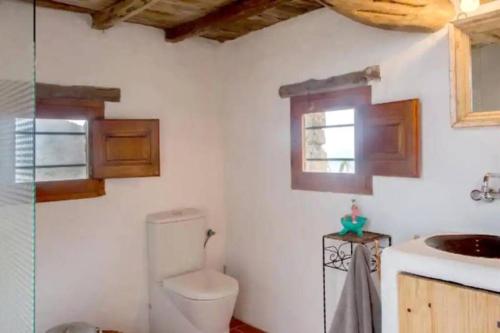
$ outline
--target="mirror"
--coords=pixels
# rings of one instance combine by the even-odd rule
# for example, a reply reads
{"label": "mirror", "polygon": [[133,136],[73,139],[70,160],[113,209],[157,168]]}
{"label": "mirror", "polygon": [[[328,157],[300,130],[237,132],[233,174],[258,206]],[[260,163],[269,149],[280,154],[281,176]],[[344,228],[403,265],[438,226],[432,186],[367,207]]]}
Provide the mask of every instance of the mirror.
{"label": "mirror", "polygon": [[333,173],[355,173],[355,109],[346,109],[344,110],[338,110],[303,114],[303,136],[304,140],[303,145],[304,156],[303,172],[310,172]]}
{"label": "mirror", "polygon": [[499,87],[500,77],[500,8],[486,13],[455,21],[450,29],[450,40],[452,96],[452,127],[500,126],[500,91]]}
{"label": "mirror", "polygon": [[499,86],[500,82],[500,28],[497,42],[496,41],[473,44],[471,48],[472,63],[471,67],[472,71],[472,84],[473,106],[473,112],[490,112],[496,110],[500,110],[500,90]]}

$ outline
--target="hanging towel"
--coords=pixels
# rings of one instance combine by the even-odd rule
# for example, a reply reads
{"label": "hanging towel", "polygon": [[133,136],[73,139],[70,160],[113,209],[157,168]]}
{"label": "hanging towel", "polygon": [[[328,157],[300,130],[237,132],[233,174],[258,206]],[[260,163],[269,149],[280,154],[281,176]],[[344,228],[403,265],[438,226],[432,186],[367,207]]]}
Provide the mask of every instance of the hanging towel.
{"label": "hanging towel", "polygon": [[346,280],[336,312],[329,333],[381,333],[381,306],[380,299],[373,280],[371,276],[370,259],[371,261],[371,252],[365,245],[358,245],[355,250],[350,265]]}

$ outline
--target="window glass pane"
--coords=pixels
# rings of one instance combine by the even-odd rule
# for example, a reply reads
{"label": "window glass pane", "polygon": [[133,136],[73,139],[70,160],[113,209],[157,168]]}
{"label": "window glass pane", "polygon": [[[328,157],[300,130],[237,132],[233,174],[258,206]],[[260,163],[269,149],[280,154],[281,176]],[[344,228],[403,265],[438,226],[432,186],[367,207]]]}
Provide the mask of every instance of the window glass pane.
{"label": "window glass pane", "polygon": [[22,118],[15,118],[15,167],[15,183],[17,184],[34,182],[34,172],[33,168],[34,162],[34,119]]}
{"label": "window glass pane", "polygon": [[23,118],[16,118],[15,121],[15,131],[17,132],[22,131],[28,133],[32,133],[34,129],[34,123],[33,119]]}
{"label": "window glass pane", "polygon": [[40,134],[36,134],[36,166],[66,165],[81,164],[87,164],[87,139],[85,135]]}
{"label": "window glass pane", "polygon": [[305,155],[307,159],[323,159],[327,158],[348,159],[354,159],[355,155],[354,138],[354,126],[350,126],[348,127],[317,129],[306,129],[306,133]]}
{"label": "window glass pane", "polygon": [[349,161],[305,161],[305,172],[318,172],[339,173],[355,173],[355,160]]}
{"label": "window glass pane", "polygon": [[313,127],[331,126],[342,125],[353,125],[354,123],[355,109],[347,109],[345,110],[341,110],[322,112],[311,113],[304,115],[304,124],[306,128]]}
{"label": "window glass pane", "polygon": [[24,183],[28,183],[33,182],[35,178],[33,168],[16,168],[15,177],[15,181],[17,184]]}
{"label": "window glass pane", "polygon": [[75,180],[80,179],[84,179],[88,178],[87,169],[86,165],[81,167],[62,167],[40,168],[36,168],[36,178],[37,182],[52,181]]}
{"label": "window glass pane", "polygon": [[75,133],[83,133],[83,134],[87,133],[87,120],[57,119],[36,119],[36,130],[39,134],[41,132],[62,133],[66,132]]}
{"label": "window glass pane", "polygon": [[354,119],[355,109],[332,111],[313,113],[304,115],[303,144],[304,172],[355,173],[355,134]]}
{"label": "window glass pane", "polygon": [[[35,124],[35,150],[36,154],[35,159],[35,172],[33,169],[32,161],[21,148],[16,150],[16,182],[23,182],[35,173],[35,179],[37,182],[79,179],[86,179],[89,177],[88,168],[88,121],[84,120],[54,119],[36,119]],[[33,133],[33,128],[30,129],[29,123],[20,118],[16,123],[16,147],[22,147],[24,143],[29,141]]]}
{"label": "window glass pane", "polygon": [[[34,137],[33,132],[30,134],[15,134],[15,162],[17,167],[22,166],[33,166],[33,140]],[[31,144],[31,149],[30,147]]]}

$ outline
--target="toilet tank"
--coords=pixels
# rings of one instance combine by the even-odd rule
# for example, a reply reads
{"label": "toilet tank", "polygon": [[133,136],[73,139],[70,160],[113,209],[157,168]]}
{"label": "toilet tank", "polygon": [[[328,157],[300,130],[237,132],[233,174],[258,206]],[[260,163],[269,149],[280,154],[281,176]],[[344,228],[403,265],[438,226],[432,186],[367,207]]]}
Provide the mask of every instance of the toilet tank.
{"label": "toilet tank", "polygon": [[204,243],[206,235],[206,223],[204,214],[200,210],[191,208],[161,212],[153,214],[147,215],[148,258],[150,280],[157,282],[161,282],[166,278],[203,268],[205,259],[204,250]]}

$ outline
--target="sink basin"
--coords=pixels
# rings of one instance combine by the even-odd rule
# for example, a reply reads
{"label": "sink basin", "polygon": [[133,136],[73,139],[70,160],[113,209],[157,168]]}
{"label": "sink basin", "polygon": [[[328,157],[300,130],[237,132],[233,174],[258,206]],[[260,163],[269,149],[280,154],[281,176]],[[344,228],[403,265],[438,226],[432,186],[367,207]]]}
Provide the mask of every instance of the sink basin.
{"label": "sink basin", "polygon": [[444,251],[452,253],[475,257],[492,258],[500,259],[500,237],[491,235],[438,235],[426,239],[425,242],[428,246]]}

